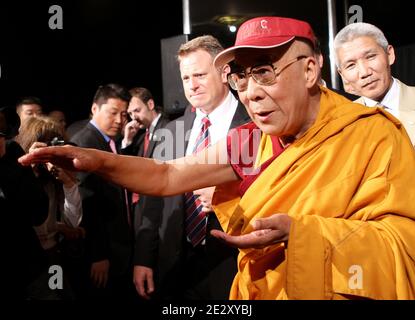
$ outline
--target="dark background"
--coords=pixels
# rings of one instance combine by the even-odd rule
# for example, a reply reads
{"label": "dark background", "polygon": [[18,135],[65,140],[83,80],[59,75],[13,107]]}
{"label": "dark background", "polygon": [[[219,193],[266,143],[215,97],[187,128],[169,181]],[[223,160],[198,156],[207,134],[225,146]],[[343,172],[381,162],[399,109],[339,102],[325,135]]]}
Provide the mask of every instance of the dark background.
{"label": "dark background", "polygon": [[[163,104],[163,94],[161,40],[182,34],[182,0],[155,1],[135,0],[34,0],[13,1],[2,1],[0,5],[0,107],[8,105],[14,106],[20,96],[34,95],[40,97],[47,111],[56,108],[62,108],[66,113],[69,121],[87,117],[95,91],[99,85],[111,82],[117,82],[128,87],[143,86],[151,90],[159,104]],[[219,17],[230,14],[241,17],[241,21],[259,15],[274,15],[291,17],[309,21],[321,41],[326,60],[323,72],[325,79],[329,80],[327,0],[292,0],[288,1],[254,0],[190,0],[191,38],[204,34],[212,34],[220,39],[225,47],[232,45],[236,34],[229,32],[227,25],[219,23]],[[398,57],[393,74],[408,84],[415,85],[415,37],[412,27],[413,13],[410,0],[337,0],[336,5],[338,31],[345,25],[345,9],[354,4],[360,5],[363,10],[363,21],[373,23],[382,29],[389,41],[398,50]],[[48,24],[51,15],[47,12],[51,5],[60,5],[63,10],[63,30],[50,30]],[[176,78],[171,81],[177,86],[165,89],[171,92],[178,92],[182,89],[180,81]],[[167,71],[167,76],[177,75],[177,65]]]}
{"label": "dark background", "polygon": [[[218,17],[225,14],[230,14],[244,18],[269,15],[288,17],[304,20],[310,23],[316,35],[320,40],[325,62],[323,70],[323,76],[329,85],[330,83],[327,5],[327,0],[208,0],[190,0],[190,6],[192,25],[192,32],[197,35],[208,32],[216,36],[224,43],[225,47],[232,45],[235,34],[230,33],[226,27],[218,22]],[[344,27],[353,14],[348,13],[350,6],[357,5],[362,8],[364,22],[372,23],[381,29],[390,43],[395,47],[397,58],[392,68],[393,75],[409,85],[415,85],[415,34],[412,30],[412,22],[414,18],[413,1],[403,0],[333,0],[336,11],[336,23],[337,31]]]}
{"label": "dark background", "polygon": [[[14,105],[19,96],[34,95],[40,97],[47,109],[60,108],[64,109],[70,122],[79,118],[84,118],[88,116],[94,93],[99,85],[111,82],[119,83],[128,87],[137,86],[144,86],[149,88],[160,102],[162,89],[161,76],[160,39],[182,33],[182,0],[157,1],[109,0],[90,0],[60,1],[17,1],[0,4],[0,37],[1,41],[0,58],[1,73],[0,86],[0,106]],[[60,5],[63,10],[63,30],[49,30],[48,20],[52,15],[48,12],[50,5]]]}

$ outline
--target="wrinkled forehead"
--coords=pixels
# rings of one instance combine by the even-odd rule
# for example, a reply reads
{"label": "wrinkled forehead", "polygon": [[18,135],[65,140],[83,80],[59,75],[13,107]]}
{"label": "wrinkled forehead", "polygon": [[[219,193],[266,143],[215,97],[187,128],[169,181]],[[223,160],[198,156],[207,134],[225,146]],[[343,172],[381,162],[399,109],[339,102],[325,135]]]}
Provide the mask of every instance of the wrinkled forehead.
{"label": "wrinkled forehead", "polygon": [[290,46],[283,46],[279,47],[266,49],[244,48],[239,49],[235,52],[235,56],[234,65],[242,67],[250,67],[255,66],[261,64],[274,63],[282,59],[286,54],[287,56]]}

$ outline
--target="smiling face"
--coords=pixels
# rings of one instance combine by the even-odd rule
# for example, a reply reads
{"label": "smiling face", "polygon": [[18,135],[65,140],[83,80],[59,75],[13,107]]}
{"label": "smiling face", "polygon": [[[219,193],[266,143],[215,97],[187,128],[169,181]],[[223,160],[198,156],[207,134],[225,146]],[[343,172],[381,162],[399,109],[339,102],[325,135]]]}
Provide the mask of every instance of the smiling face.
{"label": "smiling face", "polygon": [[180,69],[182,81],[186,98],[193,107],[202,109],[204,113],[208,114],[214,110],[226,97],[229,91],[226,77],[227,73],[226,68],[222,68],[220,71],[213,66],[213,58],[209,53],[203,50],[199,49],[184,56],[180,57]]}
{"label": "smiling face", "polygon": [[273,83],[269,85],[261,85],[255,82],[252,77],[248,77],[248,85],[246,90],[238,92],[240,100],[245,106],[254,123],[264,132],[271,135],[282,137],[292,136],[297,137],[303,133],[314,123],[319,107],[319,98],[315,97],[318,90],[317,86],[319,71],[319,67],[311,49],[308,45],[300,41],[294,41],[291,45],[267,50],[247,49],[242,49],[235,54],[235,64],[248,72],[251,67],[266,63],[272,63],[276,68],[276,72],[295,58],[303,55],[307,57],[289,65],[278,75]]}
{"label": "smiling face", "polygon": [[362,36],[354,39],[343,44],[337,51],[337,55],[339,63],[339,72],[343,79],[347,84],[346,88],[350,88],[349,92],[372,99],[376,101],[381,101],[391,86],[392,80],[390,66],[394,63],[395,57],[393,47],[389,45],[386,52],[372,37],[366,36]]}
{"label": "smiling face", "polygon": [[121,131],[123,125],[127,119],[127,102],[120,99],[110,98],[100,106],[95,103],[93,104],[92,109],[93,119],[101,131],[107,135],[112,138],[116,137]]}

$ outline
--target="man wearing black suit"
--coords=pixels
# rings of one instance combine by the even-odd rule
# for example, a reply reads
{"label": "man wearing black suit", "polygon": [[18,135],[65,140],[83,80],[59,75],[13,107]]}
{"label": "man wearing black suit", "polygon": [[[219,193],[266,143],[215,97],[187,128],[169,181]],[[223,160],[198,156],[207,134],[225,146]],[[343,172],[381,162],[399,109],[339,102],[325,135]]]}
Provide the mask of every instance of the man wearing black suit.
{"label": "man wearing black suit", "polygon": [[[137,233],[134,261],[134,280],[138,293],[145,298],[153,297],[163,299],[175,298],[194,299],[227,299],[232,281],[236,272],[236,250],[227,246],[210,236],[210,229],[222,229],[213,211],[208,214],[206,238],[196,245],[192,245],[185,231],[186,212],[184,195],[160,198],[154,197],[142,197],[140,204],[143,208],[143,218]],[[228,66],[218,70],[213,65],[213,58],[224,49],[217,40],[210,35],[196,38],[181,46],[178,53],[181,75],[185,94],[192,107],[185,112],[184,116],[168,124],[164,130],[165,137],[173,137],[173,145],[167,143],[160,134],[161,143],[155,147],[154,159],[162,155],[165,160],[181,157],[193,152],[202,124],[203,118],[207,117],[210,121],[209,131],[211,145],[225,137],[229,129],[250,121],[245,109],[229,90],[227,82]],[[168,148],[161,150],[164,143]]]}
{"label": "man wearing black suit", "polygon": [[[153,153],[158,137],[158,129],[164,128],[169,121],[167,117],[161,113],[162,108],[156,104],[153,95],[147,88],[140,87],[136,87],[129,90],[131,98],[127,111],[132,120],[125,126],[121,153],[127,155],[131,155],[152,158]],[[133,204],[131,208],[134,213],[134,217],[135,231],[141,222],[141,212],[137,206],[139,195],[129,193],[130,201]]]}
{"label": "man wearing black suit", "polygon": [[[112,298],[127,298],[132,296],[131,277],[132,266],[131,261],[132,255],[133,233],[131,217],[127,204],[126,191],[117,185],[112,184],[93,174],[83,173],[78,176],[80,183],[80,190],[83,203],[83,210],[84,214],[83,223],[86,233],[86,258],[92,285],[90,293],[93,297]],[[98,88],[93,101],[92,109],[92,119],[84,128],[73,137],[71,141],[79,146],[97,149],[109,152],[117,152],[114,141],[120,133],[127,118],[127,107],[131,96],[126,89],[116,84],[108,84]]]}

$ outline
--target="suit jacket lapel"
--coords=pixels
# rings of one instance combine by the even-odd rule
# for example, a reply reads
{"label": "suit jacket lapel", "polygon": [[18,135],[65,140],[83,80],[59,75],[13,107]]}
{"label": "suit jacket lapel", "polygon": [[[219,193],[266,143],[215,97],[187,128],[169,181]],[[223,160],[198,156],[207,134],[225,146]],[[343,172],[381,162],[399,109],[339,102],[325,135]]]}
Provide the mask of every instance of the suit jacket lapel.
{"label": "suit jacket lapel", "polygon": [[112,152],[108,142],[107,143],[104,137],[101,133],[95,126],[90,123],[88,123],[87,126],[87,130],[89,130],[93,136],[95,136],[101,150],[109,152]]}
{"label": "suit jacket lapel", "polygon": [[415,87],[408,86],[404,84],[398,80],[397,81],[400,89],[399,104],[399,115],[398,117],[403,124],[407,132],[411,139],[412,144],[415,146]]}
{"label": "suit jacket lapel", "polygon": [[148,150],[147,151],[146,157],[151,157],[153,153],[155,147],[158,141],[157,136],[157,130],[162,128],[168,123],[168,119],[162,115],[158,121],[152,133],[152,136],[149,142]]}
{"label": "suit jacket lapel", "polygon": [[246,110],[246,109],[242,103],[238,101],[238,105],[235,113],[231,123],[230,128],[234,128],[251,121],[251,120]]}
{"label": "suit jacket lapel", "polygon": [[184,126],[184,154],[180,155],[180,157],[183,157],[185,154],[188,144],[191,130],[193,126],[193,123],[196,117],[196,112],[188,112],[183,115]]}
{"label": "suit jacket lapel", "polygon": [[399,86],[400,93],[399,100],[399,109],[402,110],[410,110],[415,111],[415,87],[408,86],[399,81],[399,80],[395,79],[397,82]]}

